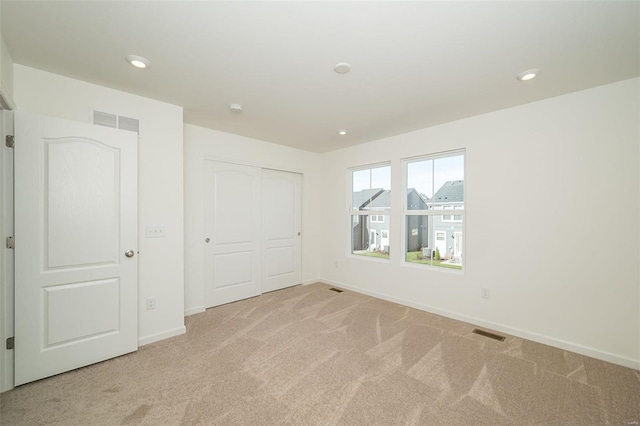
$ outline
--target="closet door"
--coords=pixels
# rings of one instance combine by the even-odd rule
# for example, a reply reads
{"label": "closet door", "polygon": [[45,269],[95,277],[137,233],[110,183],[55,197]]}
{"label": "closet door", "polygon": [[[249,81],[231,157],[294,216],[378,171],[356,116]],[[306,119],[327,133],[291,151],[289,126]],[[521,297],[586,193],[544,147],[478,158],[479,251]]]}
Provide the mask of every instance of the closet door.
{"label": "closet door", "polygon": [[301,190],[302,180],[300,174],[264,169],[263,174],[263,231],[264,261],[262,291],[267,292],[289,287],[301,283]]}
{"label": "closet door", "polygon": [[211,307],[255,296],[261,294],[261,239],[261,180],[262,168],[205,160],[205,238],[203,242],[205,255],[205,307]]}

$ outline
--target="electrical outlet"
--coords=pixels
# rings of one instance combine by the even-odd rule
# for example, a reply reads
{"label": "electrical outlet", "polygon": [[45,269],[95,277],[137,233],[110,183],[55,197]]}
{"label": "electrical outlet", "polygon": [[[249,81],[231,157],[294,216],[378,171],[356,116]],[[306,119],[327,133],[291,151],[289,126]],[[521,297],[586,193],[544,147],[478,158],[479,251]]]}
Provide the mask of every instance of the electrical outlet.
{"label": "electrical outlet", "polygon": [[165,236],[165,230],[164,226],[147,226],[145,230],[145,234],[147,238],[160,238]]}
{"label": "electrical outlet", "polygon": [[147,297],[146,302],[147,311],[148,310],[152,310],[156,309],[156,298],[154,297]]}
{"label": "electrical outlet", "polygon": [[482,298],[489,299],[490,296],[489,289],[485,288],[481,288],[481,296]]}

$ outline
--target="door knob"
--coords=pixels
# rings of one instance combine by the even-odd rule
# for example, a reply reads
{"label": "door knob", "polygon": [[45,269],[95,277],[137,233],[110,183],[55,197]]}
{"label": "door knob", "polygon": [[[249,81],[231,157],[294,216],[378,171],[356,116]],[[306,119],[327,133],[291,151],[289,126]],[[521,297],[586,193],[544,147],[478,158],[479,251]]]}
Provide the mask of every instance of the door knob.
{"label": "door knob", "polygon": [[125,252],[125,256],[129,258],[133,257],[134,256],[134,252],[133,250],[129,250]]}

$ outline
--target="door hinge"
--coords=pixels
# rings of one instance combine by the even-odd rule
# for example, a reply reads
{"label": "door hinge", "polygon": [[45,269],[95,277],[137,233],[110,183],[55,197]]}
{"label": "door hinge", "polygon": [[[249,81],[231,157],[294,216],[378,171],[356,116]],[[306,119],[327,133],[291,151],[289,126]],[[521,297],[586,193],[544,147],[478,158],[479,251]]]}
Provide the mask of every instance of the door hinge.
{"label": "door hinge", "polygon": [[5,142],[6,146],[10,148],[13,148],[15,144],[15,139],[13,135],[6,135]]}
{"label": "door hinge", "polygon": [[6,238],[6,248],[9,249],[13,249],[15,248],[14,237],[12,236],[10,236]]}
{"label": "door hinge", "polygon": [[10,337],[6,339],[6,349],[9,350],[13,350],[14,348],[14,337]]}

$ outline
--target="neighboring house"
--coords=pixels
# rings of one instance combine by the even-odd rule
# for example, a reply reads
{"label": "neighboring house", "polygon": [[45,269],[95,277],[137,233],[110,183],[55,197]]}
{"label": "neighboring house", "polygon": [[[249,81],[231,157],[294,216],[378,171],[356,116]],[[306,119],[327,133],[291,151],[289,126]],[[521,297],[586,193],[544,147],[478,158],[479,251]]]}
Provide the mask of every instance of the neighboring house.
{"label": "neighboring house", "polygon": [[362,211],[366,211],[371,209],[370,204],[373,200],[385,191],[381,188],[369,189],[352,193],[352,250],[355,251],[368,250],[370,246],[369,221],[370,220],[368,215],[355,215],[353,210]]}
{"label": "neighboring house", "polygon": [[461,258],[463,250],[462,244],[463,238],[463,224],[461,215],[456,215],[453,210],[464,209],[464,180],[457,180],[455,181],[448,181],[439,189],[431,200],[434,209],[450,210],[447,214],[433,216],[434,220],[433,226],[435,243],[431,246],[433,250],[438,249],[442,258],[453,258],[457,259]]}
{"label": "neighboring house", "polygon": [[369,206],[372,211],[380,210],[382,214],[369,216],[369,251],[379,251],[385,253],[389,253],[389,238],[390,220],[389,211],[391,204],[391,190],[385,190],[372,200]]}
{"label": "neighboring house", "polygon": [[[391,205],[390,190],[373,189],[353,192],[353,209],[372,211],[380,210],[380,214],[352,216],[353,240],[353,251],[361,250],[389,252],[389,241],[390,217],[388,211]],[[416,251],[428,246],[428,218],[424,216],[411,216],[407,224],[408,240],[407,251]],[[415,189],[407,189],[407,209],[412,210],[426,210],[428,207],[425,201]]]}
{"label": "neighboring house", "polygon": [[[429,247],[429,220],[428,216],[407,216],[407,239],[407,252],[418,251]],[[419,194],[415,189],[412,188],[407,190],[407,210],[427,210],[428,206],[426,202],[428,198]]]}

